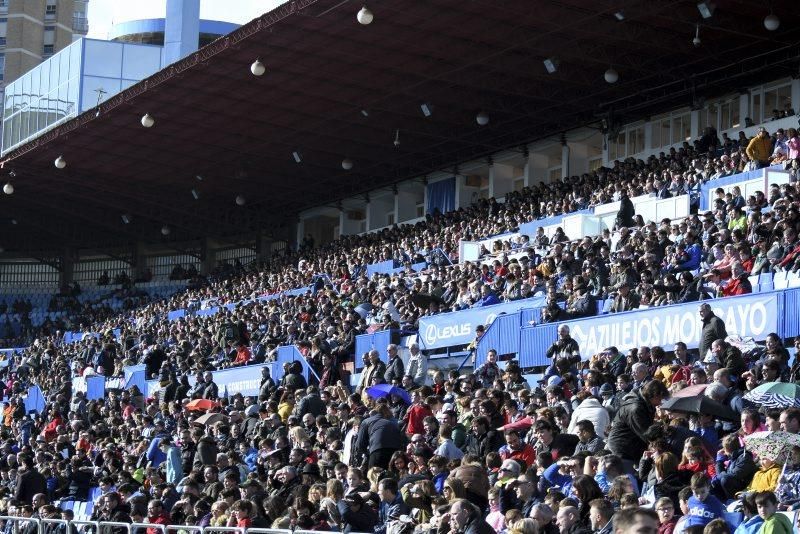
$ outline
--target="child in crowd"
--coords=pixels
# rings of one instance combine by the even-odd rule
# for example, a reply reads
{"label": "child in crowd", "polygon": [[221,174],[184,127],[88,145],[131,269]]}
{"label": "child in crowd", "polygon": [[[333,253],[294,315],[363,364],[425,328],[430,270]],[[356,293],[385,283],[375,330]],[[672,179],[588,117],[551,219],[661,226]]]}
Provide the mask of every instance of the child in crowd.
{"label": "child in crowd", "polygon": [[449,475],[449,471],[447,469],[447,459],[440,455],[435,455],[428,461],[428,466],[433,476],[432,481],[436,490],[440,495],[443,491],[445,481]]}
{"label": "child in crowd", "polygon": [[693,493],[688,502],[688,514],[689,518],[686,526],[704,526],[713,520],[719,518],[724,518],[725,509],[722,503],[717,498],[710,494],[711,485],[710,480],[705,473],[696,473],[692,476],[690,486]]}
{"label": "child in crowd", "polygon": [[671,499],[667,497],[662,497],[655,502],[655,510],[659,517],[659,521],[660,525],[658,530],[658,534],[672,534],[678,519],[675,515],[674,505]]}
{"label": "child in crowd", "polygon": [[778,501],[776,495],[771,491],[759,492],[755,497],[755,501],[759,515],[764,521],[759,534],[793,534],[793,528],[790,520],[784,515],[777,512]]}
{"label": "child in crowd", "polygon": [[488,498],[490,511],[486,518],[486,522],[497,532],[501,532],[505,527],[505,517],[500,508],[500,500],[499,489],[495,488],[491,488],[488,493]]}

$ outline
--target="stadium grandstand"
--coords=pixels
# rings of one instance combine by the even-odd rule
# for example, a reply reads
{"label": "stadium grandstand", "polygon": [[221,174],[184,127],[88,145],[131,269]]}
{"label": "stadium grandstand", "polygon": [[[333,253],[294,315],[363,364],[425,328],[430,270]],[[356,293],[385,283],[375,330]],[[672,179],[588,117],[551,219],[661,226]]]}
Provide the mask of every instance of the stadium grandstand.
{"label": "stadium grandstand", "polygon": [[0,398],[0,523],[7,534],[103,534],[353,532],[382,534],[796,532],[800,505],[800,361],[800,139],[795,108],[800,102],[800,4],[788,2],[448,0],[290,1],[209,43],[186,30],[185,43],[173,41],[174,28],[199,28],[199,0],[168,0],[162,49],[145,44],[80,40],[6,86],[0,171]]}

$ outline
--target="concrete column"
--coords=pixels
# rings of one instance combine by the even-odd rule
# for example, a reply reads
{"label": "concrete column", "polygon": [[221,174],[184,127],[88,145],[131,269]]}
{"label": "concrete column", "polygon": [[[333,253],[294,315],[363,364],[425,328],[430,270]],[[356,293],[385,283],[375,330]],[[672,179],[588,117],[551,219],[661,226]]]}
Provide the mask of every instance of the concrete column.
{"label": "concrete column", "polygon": [[290,244],[294,250],[297,250],[299,246],[302,242],[305,236],[305,227],[304,220],[301,216],[296,222],[295,241],[293,244]]}
{"label": "concrete column", "polygon": [[793,78],[791,81],[791,101],[792,107],[796,113],[800,112],[800,78]]}
{"label": "concrete column", "polygon": [[700,110],[691,110],[690,115],[690,134],[693,140],[700,136],[701,132],[700,117]]}
{"label": "concrete column", "polygon": [[62,288],[74,281],[74,267],[77,256],[75,249],[69,248],[65,248],[62,254],[61,261],[62,266],[59,278],[59,288]]}
{"label": "concrete column", "polygon": [[547,173],[547,169],[549,166],[549,159],[546,155],[534,153],[529,155],[527,169],[528,169],[529,179],[528,185],[534,186],[540,182],[546,182],[548,177]]}
{"label": "concrete column", "polygon": [[646,151],[651,150],[653,137],[653,121],[647,121],[644,126],[645,150]]}
{"label": "concrete column", "polygon": [[165,65],[169,65],[189,55],[197,50],[199,42],[200,0],[167,0],[166,7],[164,46]]}
{"label": "concrete column", "polygon": [[212,272],[216,265],[215,251],[212,242],[208,237],[201,240],[201,253],[200,270],[202,274],[206,275]]}
{"label": "concrete column", "polygon": [[745,120],[746,117],[750,117],[750,96],[748,92],[739,95],[739,112],[741,128],[744,129],[746,121]]}
{"label": "concrete column", "polygon": [[561,177],[566,178],[570,176],[570,146],[566,143],[562,145],[561,152]]}

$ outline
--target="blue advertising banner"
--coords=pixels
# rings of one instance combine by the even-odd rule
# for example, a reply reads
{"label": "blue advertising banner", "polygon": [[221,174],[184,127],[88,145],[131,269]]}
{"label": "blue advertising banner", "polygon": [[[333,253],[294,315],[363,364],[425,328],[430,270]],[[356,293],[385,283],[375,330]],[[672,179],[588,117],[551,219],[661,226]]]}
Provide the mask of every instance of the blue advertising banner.
{"label": "blue advertising banner", "polygon": [[367,271],[367,277],[371,279],[374,274],[390,274],[394,270],[395,264],[393,260],[388,260],[386,261],[380,262],[373,264],[367,265],[366,269]]}
{"label": "blue advertising banner", "polygon": [[179,310],[175,310],[168,312],[167,317],[168,321],[174,321],[181,318],[185,316],[185,310],[183,309],[177,309]]}
{"label": "blue advertising banner", "polygon": [[95,375],[86,378],[86,397],[88,401],[102,399],[105,394],[105,384],[106,380],[105,376],[99,375]]}
{"label": "blue advertising banner", "polygon": [[[621,351],[640,346],[662,346],[667,348],[679,341],[685,342],[690,349],[698,347],[703,323],[698,312],[699,302],[688,304],[654,308],[623,313],[606,315],[567,323],[570,327],[571,335],[579,343],[582,358],[586,359],[610,346],[615,346]],[[715,314],[723,320],[728,334],[763,339],[768,333],[780,331],[782,301],[776,293],[761,294],[705,301],[710,304]]]}
{"label": "blue advertising banner", "polygon": [[24,401],[25,409],[28,414],[33,411],[41,413],[45,410],[45,401],[38,385],[29,387],[27,395]]}
{"label": "blue advertising banner", "polygon": [[127,389],[134,385],[136,385],[141,393],[146,393],[146,373],[145,375],[146,365],[140,364],[141,365],[127,366],[123,367],[124,377],[124,389]]}
{"label": "blue advertising banner", "polygon": [[473,308],[466,310],[419,318],[419,341],[421,349],[426,350],[469,344],[475,339],[475,328],[479,325],[486,325],[492,322],[494,318],[501,314],[515,313],[523,308],[539,307],[544,305],[545,297],[534,297],[526,299],[484,307]]}

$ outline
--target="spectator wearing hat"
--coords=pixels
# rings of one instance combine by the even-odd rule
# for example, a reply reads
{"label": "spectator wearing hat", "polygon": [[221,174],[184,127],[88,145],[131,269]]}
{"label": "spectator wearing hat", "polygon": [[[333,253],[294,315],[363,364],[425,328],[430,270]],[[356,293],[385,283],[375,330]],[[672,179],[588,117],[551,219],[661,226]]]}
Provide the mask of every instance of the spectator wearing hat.
{"label": "spectator wearing hat", "polygon": [[613,300],[610,310],[611,313],[623,312],[638,309],[640,305],[640,298],[636,293],[631,290],[630,283],[626,280],[622,280],[615,288],[617,293]]}

